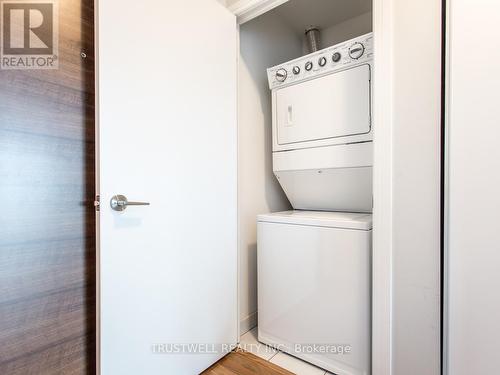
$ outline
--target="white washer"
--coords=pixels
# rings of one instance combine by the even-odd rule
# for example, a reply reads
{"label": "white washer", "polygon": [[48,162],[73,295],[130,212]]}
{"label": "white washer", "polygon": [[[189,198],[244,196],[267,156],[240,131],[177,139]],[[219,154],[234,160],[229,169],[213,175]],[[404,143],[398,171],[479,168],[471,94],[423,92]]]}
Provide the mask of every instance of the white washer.
{"label": "white washer", "polygon": [[312,210],[372,212],[373,127],[371,113],[372,109],[373,35],[370,33],[268,69],[268,79],[272,91],[273,113],[273,171],[294,208]]}
{"label": "white washer", "polygon": [[372,218],[370,214],[306,211],[289,211],[258,216],[258,341],[271,345],[338,375],[369,375],[371,368],[371,241]]}

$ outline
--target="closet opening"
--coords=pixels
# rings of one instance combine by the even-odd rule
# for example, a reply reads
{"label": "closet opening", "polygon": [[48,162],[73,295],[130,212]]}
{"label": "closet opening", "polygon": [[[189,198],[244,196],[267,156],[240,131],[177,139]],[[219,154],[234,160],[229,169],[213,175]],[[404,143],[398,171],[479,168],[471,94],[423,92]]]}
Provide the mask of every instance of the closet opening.
{"label": "closet opening", "polygon": [[[371,370],[371,263],[373,139],[372,105],[373,93],[372,0],[290,0],[240,25],[239,42],[240,50],[238,74],[238,147],[239,303],[241,343],[255,345],[259,354],[268,359],[277,354],[261,344],[266,344],[334,373],[352,373]],[[323,344],[351,344],[355,351],[346,362],[336,354],[318,355],[297,352],[291,345],[312,342]],[[331,287],[342,282],[357,286],[351,289]],[[349,301],[347,310],[336,307],[339,301]],[[345,242],[337,242],[338,235],[345,236]],[[340,316],[353,316],[351,321]],[[354,258],[357,266],[350,268]]]}

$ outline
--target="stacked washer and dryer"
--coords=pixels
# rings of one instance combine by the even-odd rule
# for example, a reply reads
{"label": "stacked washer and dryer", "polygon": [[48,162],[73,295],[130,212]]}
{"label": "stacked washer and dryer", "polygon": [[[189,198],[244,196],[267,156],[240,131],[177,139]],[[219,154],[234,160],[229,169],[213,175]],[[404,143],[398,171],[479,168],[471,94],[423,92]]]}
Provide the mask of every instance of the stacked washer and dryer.
{"label": "stacked washer and dryer", "polygon": [[273,171],[295,210],[258,216],[258,336],[261,341],[339,375],[368,375],[371,371],[371,276],[372,184],[373,148],[372,105],[373,34],[368,34],[268,69],[268,75],[273,105]]}

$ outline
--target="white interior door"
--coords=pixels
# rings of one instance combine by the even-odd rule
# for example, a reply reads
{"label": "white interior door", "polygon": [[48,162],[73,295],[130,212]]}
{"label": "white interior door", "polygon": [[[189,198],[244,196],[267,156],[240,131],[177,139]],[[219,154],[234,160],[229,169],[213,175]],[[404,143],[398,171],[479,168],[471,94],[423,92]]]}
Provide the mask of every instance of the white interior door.
{"label": "white interior door", "polygon": [[[215,0],[176,1],[172,0],[100,0],[97,7],[98,43],[98,112],[100,160],[99,180],[101,201],[100,225],[100,368],[103,375],[131,374],[194,375],[205,369],[224,355],[222,344],[236,344],[237,338],[236,139],[236,67],[237,31],[235,17]],[[150,206],[130,206],[123,211],[111,210],[110,198],[120,193],[132,201],[150,202]],[[172,350],[184,352],[172,354]]]}
{"label": "white interior door", "polygon": [[[500,22],[500,2],[489,0],[474,1],[450,0],[448,4],[447,67],[447,144],[446,148],[447,174],[446,190],[447,204],[445,228],[447,245],[446,251],[445,348],[446,375],[500,374],[500,324],[498,318],[500,314],[500,246],[499,242],[500,178],[500,113],[498,109],[500,102],[500,77],[498,73],[500,54],[498,46],[498,29]],[[487,52],[470,54],[471,50]]]}

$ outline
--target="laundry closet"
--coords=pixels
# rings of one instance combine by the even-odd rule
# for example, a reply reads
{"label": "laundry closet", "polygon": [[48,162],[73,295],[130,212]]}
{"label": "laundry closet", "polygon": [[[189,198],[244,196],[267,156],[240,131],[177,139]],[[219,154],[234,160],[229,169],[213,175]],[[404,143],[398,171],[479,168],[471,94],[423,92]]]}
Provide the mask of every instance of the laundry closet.
{"label": "laundry closet", "polygon": [[[198,0],[195,5],[176,1],[139,7],[130,0],[117,12],[118,0],[99,2],[97,25],[99,196],[103,203],[99,215],[99,307],[101,368],[107,373],[200,373],[222,358],[248,331],[257,327],[259,341],[338,375],[369,375],[371,370],[371,278],[373,134],[376,127],[372,117],[374,37],[372,33],[372,5],[370,0],[294,0],[229,2],[227,10],[216,0]],[[191,356],[164,355],[170,344],[199,344],[204,343],[226,344],[208,353]],[[140,64],[129,58],[130,46],[141,57]],[[138,328],[130,342],[129,326]],[[140,14],[140,27],[130,28]]]}
{"label": "laundry closet", "polygon": [[[332,372],[340,374],[369,374],[371,353],[371,264],[373,137],[373,45],[371,1],[290,0],[240,25],[239,34],[240,52],[238,74],[238,225],[240,334],[258,325],[258,341],[275,347]],[[314,343],[331,347],[350,346],[350,355],[305,353],[305,348],[295,348],[293,344],[305,345]],[[304,32],[314,30],[313,40]],[[320,43],[315,51],[313,43]]]}

